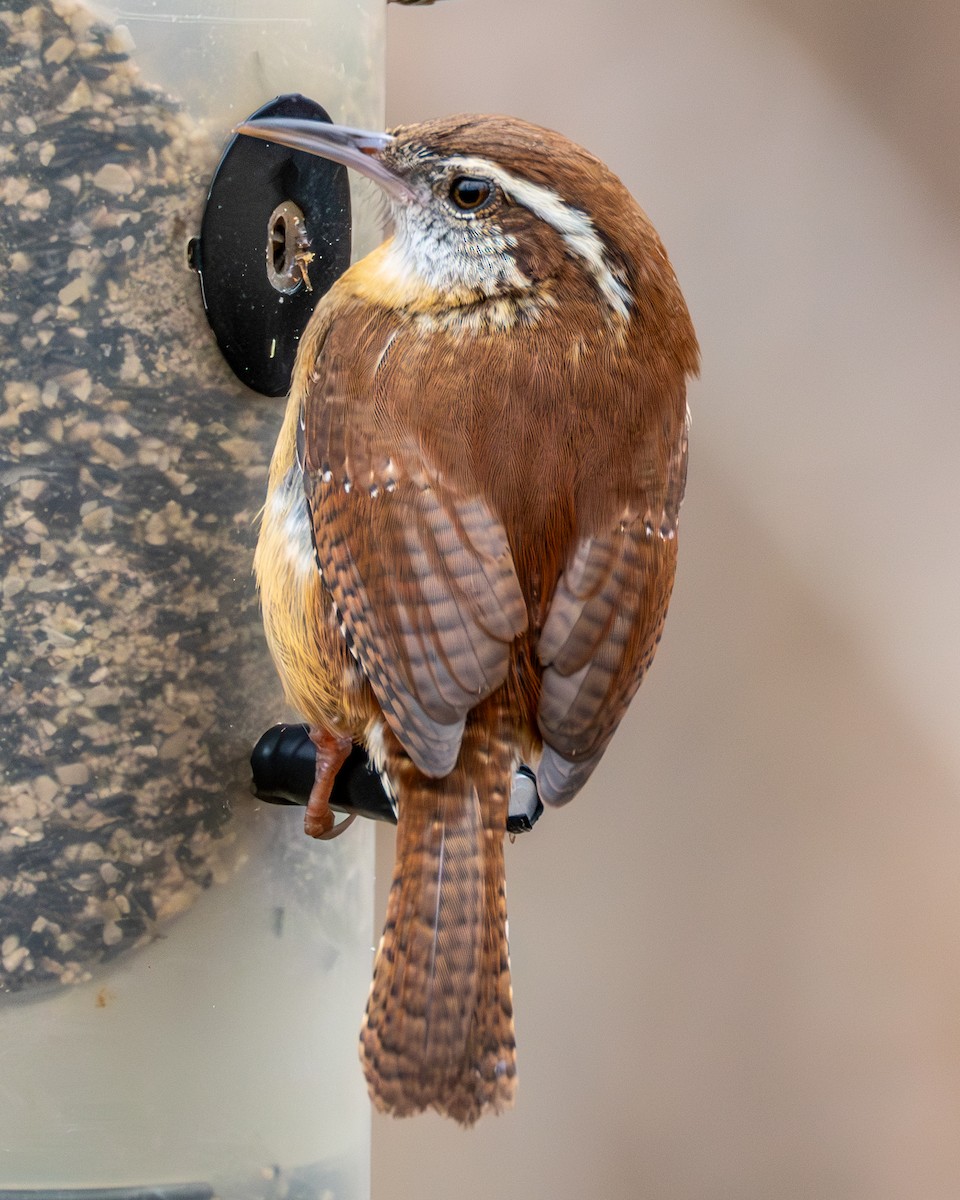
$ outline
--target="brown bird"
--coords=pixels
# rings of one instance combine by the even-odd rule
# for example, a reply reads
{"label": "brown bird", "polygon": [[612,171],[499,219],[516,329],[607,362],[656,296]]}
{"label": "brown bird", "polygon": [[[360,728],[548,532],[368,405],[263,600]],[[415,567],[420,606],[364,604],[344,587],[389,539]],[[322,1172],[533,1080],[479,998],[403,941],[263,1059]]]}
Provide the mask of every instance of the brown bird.
{"label": "brown bird", "polygon": [[396,871],[360,1039],[362,1064],[375,1105],[400,1116],[432,1107],[464,1123],[514,1103],[516,1064],[506,925],[503,840],[512,775],[520,760],[534,764],[541,799],[559,805],[576,795],[599,761],[655,653],[673,584],[687,455],[686,375],[698,371],[698,343],[678,284],[658,235],[620,181],[596,158],[557,133],[507,117],[470,115],[407,126],[382,134],[294,120],[255,121],[239,131],[345,162],[380,184],[390,203],[394,236],[346,272],[319,303],[301,343],[286,414],[274,456],[256,561],[267,638],[289,699],[308,718],[318,754],[316,780],[304,822],[310,835],[330,832],[329,788],[353,741],[362,743],[398,802]]}

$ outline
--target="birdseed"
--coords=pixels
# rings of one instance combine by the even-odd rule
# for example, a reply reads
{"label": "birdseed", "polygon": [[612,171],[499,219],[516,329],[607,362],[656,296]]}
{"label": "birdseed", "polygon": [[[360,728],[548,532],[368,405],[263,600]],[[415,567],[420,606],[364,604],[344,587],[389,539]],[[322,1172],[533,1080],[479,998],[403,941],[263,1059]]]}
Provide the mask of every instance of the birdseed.
{"label": "birdseed", "polygon": [[268,457],[279,421],[277,404],[250,394],[230,376],[209,333],[185,254],[220,150],[176,103],[145,84],[131,59],[129,37],[103,24],[77,0],[10,1],[0,9],[0,814],[0,992],[87,980],[95,966],[148,941],[213,883],[227,878],[243,848],[233,802],[249,803],[249,748],[281,708],[262,637],[251,571],[256,519],[264,495]]}

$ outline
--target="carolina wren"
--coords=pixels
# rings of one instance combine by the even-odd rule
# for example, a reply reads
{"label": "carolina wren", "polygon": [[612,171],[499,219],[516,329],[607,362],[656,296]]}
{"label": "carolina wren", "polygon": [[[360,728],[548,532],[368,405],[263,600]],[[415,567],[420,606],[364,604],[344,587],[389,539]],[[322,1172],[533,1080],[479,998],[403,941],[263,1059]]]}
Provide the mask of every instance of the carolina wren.
{"label": "carolina wren", "polygon": [[318,305],[300,345],[287,410],[273,459],[255,564],[267,637],[289,699],[308,719],[317,749],[317,776],[305,819],[308,834],[330,832],[329,786],[353,742],[362,742],[398,801],[396,869],[360,1040],[362,1065],[376,1106],[401,1116],[431,1107],[464,1123],[512,1104],[517,1085],[506,925],[503,837],[511,778],[519,761],[535,764],[539,795],[554,806],[572,799],[594,770],[655,654],[673,585],[687,456],[686,376],[698,370],[698,345],[684,299],[658,235],[623,185],[600,161],[562,136],[513,118],[470,115],[411,125],[383,134],[295,120],[251,121],[238,131],[345,162],[380,184],[390,204],[394,236],[344,274]]}

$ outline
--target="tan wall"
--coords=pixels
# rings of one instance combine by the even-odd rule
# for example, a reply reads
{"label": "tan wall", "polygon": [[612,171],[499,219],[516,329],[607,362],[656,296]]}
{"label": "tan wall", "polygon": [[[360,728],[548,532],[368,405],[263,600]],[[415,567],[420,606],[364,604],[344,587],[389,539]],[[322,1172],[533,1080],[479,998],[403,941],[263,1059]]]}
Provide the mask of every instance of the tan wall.
{"label": "tan wall", "polygon": [[[423,10],[391,10],[387,101],[392,122],[461,110],[511,111],[563,130],[601,155],[622,175],[665,237],[704,345],[704,379],[693,388],[694,431],[677,592],[660,656],[602,766],[581,797],[507,850],[521,1080],[518,1109],[467,1134],[434,1118],[374,1123],[374,1200],[634,1200],[956,1200],[960,1191],[960,642],[956,632],[960,593],[960,242],[957,237],[959,8],[954,4],[759,4],[633,0],[454,0]],[[392,850],[387,836],[380,843],[381,910]]]}

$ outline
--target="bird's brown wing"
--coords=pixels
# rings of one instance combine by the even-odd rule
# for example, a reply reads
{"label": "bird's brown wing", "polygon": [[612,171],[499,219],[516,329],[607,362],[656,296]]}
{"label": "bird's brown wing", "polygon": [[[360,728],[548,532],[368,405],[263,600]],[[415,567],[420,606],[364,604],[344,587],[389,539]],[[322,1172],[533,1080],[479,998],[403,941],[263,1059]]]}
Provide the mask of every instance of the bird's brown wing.
{"label": "bird's brown wing", "polygon": [[602,532],[583,538],[577,545],[556,587],[538,644],[538,656],[544,668],[538,718],[544,749],[537,776],[538,790],[545,801],[561,805],[576,794],[594,769],[653,659],[665,619],[675,572],[677,522],[685,485],[687,454],[687,428],[684,420],[671,439],[661,485],[648,492],[648,504],[627,506]]}
{"label": "bird's brown wing", "polygon": [[[420,436],[393,409],[381,369],[389,357],[394,366],[404,352],[404,330],[355,319],[334,322],[327,332],[310,378],[305,383],[299,446],[318,562],[344,631],[388,723],[418,768],[429,776],[445,776],[455,765],[467,712],[498,687],[507,675],[511,643],[527,626],[527,613],[503,526],[470,483],[469,472],[458,470],[456,483],[425,455]],[[422,409],[429,410],[429,395],[422,397]]]}

